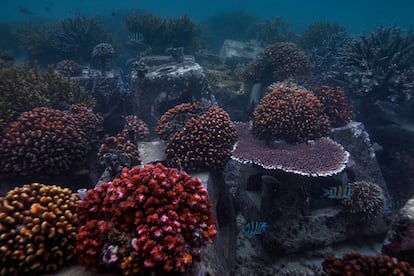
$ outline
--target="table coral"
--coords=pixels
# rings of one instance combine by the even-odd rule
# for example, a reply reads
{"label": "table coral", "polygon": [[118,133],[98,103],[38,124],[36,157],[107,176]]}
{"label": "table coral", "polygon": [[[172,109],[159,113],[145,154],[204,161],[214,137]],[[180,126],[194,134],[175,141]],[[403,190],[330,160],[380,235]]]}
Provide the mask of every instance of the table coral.
{"label": "table coral", "polygon": [[316,97],[308,90],[294,86],[288,87],[279,86],[275,85],[270,87],[272,91],[264,97],[256,108],[253,114],[253,132],[259,139],[263,139],[270,143],[272,142],[272,139],[280,139],[290,143],[299,143],[325,136],[328,134],[330,129],[328,116],[324,113],[324,107]]}
{"label": "table coral", "polygon": [[0,197],[0,275],[35,275],[56,270],[73,257],[73,251],[76,242],[77,220],[76,207],[80,197],[66,188],[35,183],[11,190],[5,197]]}
{"label": "table coral", "polygon": [[194,171],[206,169],[223,169],[230,157],[231,150],[237,139],[237,133],[231,122],[227,113],[219,107],[211,105],[206,106],[198,102],[196,103],[179,105],[167,111],[160,119],[157,128],[157,133],[162,139],[167,140],[167,146],[166,148],[167,158],[170,162],[178,159],[181,166],[186,170]]}
{"label": "table coral", "polygon": [[67,115],[61,111],[47,108],[36,108],[31,111],[22,113],[18,120],[10,123],[3,131],[2,139],[0,141],[0,154],[2,157],[0,161],[0,172],[25,176],[58,174],[67,171],[73,162],[84,158],[88,149],[88,141],[85,132],[78,126],[76,121],[71,115]]}
{"label": "table coral", "polygon": [[124,167],[120,177],[89,191],[84,199],[79,205],[78,211],[80,223],[77,239],[76,252],[78,259],[86,268],[97,270],[107,267],[115,267],[121,269],[124,275],[143,275],[147,273],[163,273],[173,271],[181,272],[187,270],[199,255],[203,246],[211,242],[216,233],[215,226],[215,220],[212,215],[212,206],[208,198],[207,192],[199,179],[192,178],[186,173],[172,168],[168,168],[159,163],[155,165],[149,164],[141,168],[135,167],[130,170]]}

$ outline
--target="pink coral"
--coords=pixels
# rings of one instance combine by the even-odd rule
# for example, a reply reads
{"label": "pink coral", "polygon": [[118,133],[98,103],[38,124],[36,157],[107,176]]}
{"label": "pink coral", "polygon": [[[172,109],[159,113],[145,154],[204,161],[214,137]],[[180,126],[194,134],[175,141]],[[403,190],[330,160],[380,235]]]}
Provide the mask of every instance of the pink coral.
{"label": "pink coral", "polygon": [[89,190],[87,195],[78,208],[79,213],[80,225],[75,252],[80,262],[88,268],[97,270],[108,265],[115,266],[122,269],[124,274],[128,275],[150,271],[158,272],[173,271],[185,271],[192,264],[194,257],[198,255],[202,247],[211,241],[216,232],[215,227],[215,220],[212,215],[212,207],[205,189],[202,185],[200,180],[192,178],[185,172],[180,172],[176,169],[165,167],[159,163],[155,165],[148,164],[142,168],[135,167],[130,170],[124,167],[120,177],[109,183],[104,183],[94,190]]}

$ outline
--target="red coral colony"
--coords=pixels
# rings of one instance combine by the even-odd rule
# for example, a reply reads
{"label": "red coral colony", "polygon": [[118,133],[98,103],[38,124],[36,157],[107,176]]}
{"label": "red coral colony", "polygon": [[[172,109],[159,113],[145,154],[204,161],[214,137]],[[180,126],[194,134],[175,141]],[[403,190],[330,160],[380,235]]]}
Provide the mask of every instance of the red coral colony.
{"label": "red coral colony", "polygon": [[211,242],[216,233],[215,222],[212,213],[212,206],[208,198],[207,192],[199,179],[190,177],[187,173],[163,166],[160,162],[155,165],[149,164],[141,168],[123,169],[120,177],[89,191],[78,207],[80,225],[75,252],[80,262],[88,269],[99,270],[106,267],[112,267],[121,268],[124,275],[142,275],[147,272],[163,274],[174,271],[183,272],[191,266],[195,258],[200,255],[202,247]]}

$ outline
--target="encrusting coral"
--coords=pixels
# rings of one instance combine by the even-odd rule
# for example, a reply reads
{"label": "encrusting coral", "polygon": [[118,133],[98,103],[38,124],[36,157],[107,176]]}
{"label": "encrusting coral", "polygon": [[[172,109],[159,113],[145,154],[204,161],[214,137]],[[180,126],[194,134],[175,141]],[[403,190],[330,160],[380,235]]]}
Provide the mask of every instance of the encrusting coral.
{"label": "encrusting coral", "polygon": [[168,168],[159,163],[155,165],[149,164],[141,168],[135,167],[130,170],[124,167],[120,177],[89,191],[83,201],[79,204],[78,211],[80,224],[75,252],[79,260],[87,269],[100,270],[108,267],[121,269],[124,275],[146,275],[145,273],[161,274],[174,271],[182,272],[188,269],[200,254],[202,247],[211,242],[216,233],[215,220],[212,215],[212,206],[206,190],[199,179],[192,178],[186,173],[172,168]]}
{"label": "encrusting coral", "polygon": [[75,247],[78,222],[77,218],[76,207],[79,201],[79,196],[66,188],[35,183],[11,190],[5,197],[0,197],[0,275],[39,275],[46,272],[55,271],[74,256],[73,251]]}
{"label": "encrusting coral", "polygon": [[376,217],[381,214],[384,209],[385,199],[382,188],[378,184],[371,183],[364,181],[357,181],[359,182],[348,183],[352,190],[351,197],[341,200],[341,203],[346,206],[346,211],[355,217],[363,221],[372,221]]}
{"label": "encrusting coral", "polygon": [[25,176],[58,174],[67,171],[74,161],[81,160],[85,157],[88,149],[88,141],[87,136],[80,126],[78,126],[74,117],[66,114],[59,110],[44,108],[36,108],[32,110],[21,114],[17,121],[13,121],[3,130],[3,134],[0,140],[0,172]]}
{"label": "encrusting coral", "polygon": [[265,96],[256,108],[253,114],[253,134],[260,139],[265,139],[269,144],[274,139],[280,139],[290,143],[299,143],[326,136],[330,130],[328,117],[324,112],[324,107],[317,98],[308,90],[294,86],[290,87],[276,86],[269,87],[273,90]]}
{"label": "encrusting coral", "polygon": [[167,140],[167,146],[166,148],[167,158],[170,162],[178,159],[183,169],[192,171],[196,171],[206,169],[223,169],[230,157],[231,150],[237,139],[237,133],[230,120],[228,115],[222,108],[211,105],[206,106],[198,102],[179,105],[167,111],[159,120],[156,131],[161,139]]}
{"label": "encrusting coral", "polygon": [[346,276],[350,275],[355,276],[360,276],[399,275],[403,276],[410,275],[414,275],[414,268],[407,263],[385,255],[375,256],[367,256],[356,253],[348,253],[342,258],[336,258],[332,256],[326,256],[322,264],[323,270],[330,276]]}

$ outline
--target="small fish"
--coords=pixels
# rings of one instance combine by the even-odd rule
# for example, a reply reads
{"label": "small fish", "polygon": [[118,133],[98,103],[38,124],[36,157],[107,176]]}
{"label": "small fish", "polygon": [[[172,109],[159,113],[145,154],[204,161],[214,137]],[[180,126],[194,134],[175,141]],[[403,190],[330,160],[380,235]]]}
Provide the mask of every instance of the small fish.
{"label": "small fish", "polygon": [[340,185],[341,186],[329,187],[328,189],[324,189],[324,196],[331,199],[345,199],[349,198],[352,194],[352,188],[348,185],[344,186]]}
{"label": "small fish", "polygon": [[243,232],[248,235],[251,236],[255,235],[259,235],[265,232],[267,227],[269,226],[267,222],[259,221],[251,221],[247,223],[246,223],[243,228]]}
{"label": "small fish", "polygon": [[385,205],[384,209],[384,213],[387,214],[393,213],[399,211],[405,204],[408,200],[406,199],[395,199],[390,201]]}
{"label": "small fish", "polygon": [[130,42],[131,41],[140,42],[144,40],[144,36],[143,33],[139,32],[130,32],[128,37],[129,37]]}

